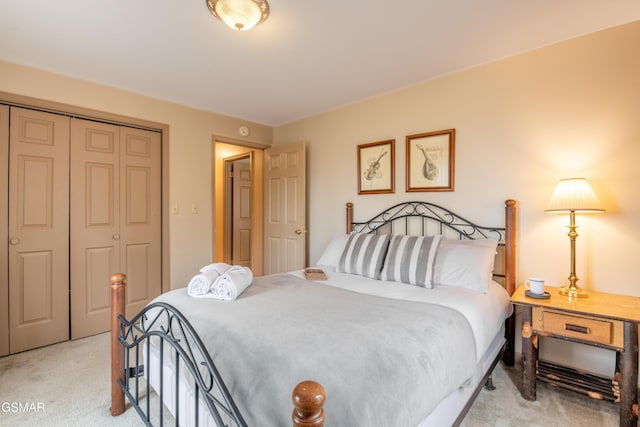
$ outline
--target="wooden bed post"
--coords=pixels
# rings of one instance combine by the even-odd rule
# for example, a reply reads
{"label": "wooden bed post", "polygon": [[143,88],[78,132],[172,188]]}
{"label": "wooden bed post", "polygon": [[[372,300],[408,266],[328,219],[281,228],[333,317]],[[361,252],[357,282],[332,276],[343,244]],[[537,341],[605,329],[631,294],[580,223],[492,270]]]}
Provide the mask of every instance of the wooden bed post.
{"label": "wooden bed post", "polygon": [[125,402],[124,393],[118,383],[118,378],[124,383],[124,349],[118,340],[120,328],[120,322],[117,316],[125,314],[125,301],[126,275],[122,273],[117,273],[112,275],[110,280],[111,284],[111,415],[116,416],[122,414],[125,408]]}
{"label": "wooden bed post", "polygon": [[[511,296],[515,291],[516,283],[516,201],[511,199],[505,200],[505,288]],[[515,311],[510,317],[505,320],[505,335],[507,339],[507,345],[503,357],[503,362],[508,366],[514,366],[515,362]]]}
{"label": "wooden bed post", "polygon": [[324,427],[325,416],[323,407],[325,400],[325,392],[323,387],[315,381],[303,381],[296,386],[292,394],[292,398],[294,405],[294,409],[292,415],[293,427]]}
{"label": "wooden bed post", "polygon": [[350,234],[353,230],[352,231],[353,225],[353,203],[349,202],[346,205],[346,234]]}
{"label": "wooden bed post", "polygon": [[505,201],[505,261],[506,267],[505,288],[511,296],[515,292],[516,270],[516,201],[511,199]]}

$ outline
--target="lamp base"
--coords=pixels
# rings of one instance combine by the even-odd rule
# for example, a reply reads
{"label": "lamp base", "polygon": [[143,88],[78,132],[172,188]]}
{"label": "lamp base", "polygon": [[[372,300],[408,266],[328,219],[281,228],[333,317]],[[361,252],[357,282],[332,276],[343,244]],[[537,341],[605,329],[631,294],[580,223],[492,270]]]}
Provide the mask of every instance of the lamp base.
{"label": "lamp base", "polygon": [[584,298],[588,297],[588,292],[579,288],[575,287],[570,287],[572,286],[568,285],[558,289],[559,294],[564,296],[568,296],[570,298]]}

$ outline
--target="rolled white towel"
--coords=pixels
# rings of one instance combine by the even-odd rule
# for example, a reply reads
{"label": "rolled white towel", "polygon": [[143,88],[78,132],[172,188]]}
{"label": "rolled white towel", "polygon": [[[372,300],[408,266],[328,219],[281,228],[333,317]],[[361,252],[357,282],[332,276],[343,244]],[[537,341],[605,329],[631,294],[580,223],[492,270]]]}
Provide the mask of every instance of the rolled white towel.
{"label": "rolled white towel", "polygon": [[218,275],[221,275],[231,268],[232,268],[232,265],[226,263],[220,262],[216,263],[209,264],[201,268],[199,272],[204,273],[208,271],[213,271],[218,273]]}
{"label": "rolled white towel", "polygon": [[240,266],[234,266],[214,281],[212,288],[212,295],[219,299],[229,301],[233,301],[245,290],[251,285],[253,277],[252,271],[248,268]]}
{"label": "rolled white towel", "polygon": [[187,291],[189,296],[196,297],[205,297],[214,298],[213,294],[211,293],[213,284],[221,275],[214,270],[208,270],[194,276],[189,282]]}

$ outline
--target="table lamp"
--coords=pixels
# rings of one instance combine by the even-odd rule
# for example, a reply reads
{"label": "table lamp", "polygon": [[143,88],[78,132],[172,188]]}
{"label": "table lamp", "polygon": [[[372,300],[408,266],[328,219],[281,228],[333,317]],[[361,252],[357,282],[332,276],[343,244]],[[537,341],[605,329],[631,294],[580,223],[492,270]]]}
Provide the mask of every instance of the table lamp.
{"label": "table lamp", "polygon": [[559,289],[560,294],[573,298],[588,297],[587,291],[577,288],[578,277],[575,272],[576,268],[575,245],[578,234],[576,231],[575,218],[575,212],[586,213],[600,213],[604,211],[596,195],[587,180],[582,178],[561,179],[555,188],[545,212],[550,213],[569,213],[570,219],[569,231],[571,258],[571,272],[568,278],[569,284]]}

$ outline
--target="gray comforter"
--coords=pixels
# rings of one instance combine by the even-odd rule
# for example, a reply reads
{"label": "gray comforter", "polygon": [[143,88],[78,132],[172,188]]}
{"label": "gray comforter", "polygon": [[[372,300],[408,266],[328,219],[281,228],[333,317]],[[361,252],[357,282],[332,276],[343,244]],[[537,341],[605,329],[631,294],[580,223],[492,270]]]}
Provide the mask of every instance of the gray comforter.
{"label": "gray comforter", "polygon": [[257,427],[291,426],[291,392],[298,382],[310,379],[323,384],[327,395],[325,410],[327,427],[362,426],[372,427],[415,426],[434,409],[439,401],[473,375],[476,361],[474,338],[470,326],[463,315],[449,308],[425,303],[403,301],[356,293],[297,278],[287,273],[256,278],[251,286],[234,302],[191,298],[184,288],[166,293],[155,299],[172,304],[187,317],[202,339],[248,424]]}

